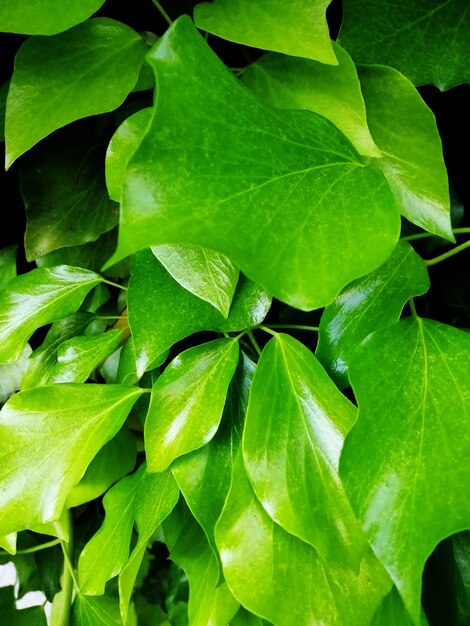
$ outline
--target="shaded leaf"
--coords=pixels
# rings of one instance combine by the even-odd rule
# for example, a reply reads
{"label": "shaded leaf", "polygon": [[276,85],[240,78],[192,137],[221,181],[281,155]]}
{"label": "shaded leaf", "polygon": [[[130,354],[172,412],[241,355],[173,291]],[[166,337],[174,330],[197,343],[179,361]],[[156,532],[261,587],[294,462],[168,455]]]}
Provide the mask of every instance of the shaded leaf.
{"label": "shaded leaf", "polygon": [[137,372],[139,376],[163,353],[178,341],[198,331],[207,330],[222,332],[238,331],[257,325],[263,321],[271,305],[271,299],[268,293],[260,286],[241,276],[236,290],[228,319],[210,305],[190,293],[179,285],[168,273],[150,251],[144,251],[134,255],[128,293],[129,322],[132,332],[136,354]]}
{"label": "shaded leaf", "polygon": [[397,322],[405,304],[410,298],[424,294],[429,288],[429,276],[424,262],[408,243],[400,241],[391,257],[375,271],[351,283],[323,313],[319,329],[319,340],[315,354],[341,389],[349,384],[348,376],[349,364],[356,348],[366,336],[376,330]]}
{"label": "shaded leaf", "polygon": [[216,0],[210,3],[206,2],[196,5],[194,16],[196,27],[228,40],[262,49],[271,50],[294,56],[311,58],[325,63],[336,64],[337,61],[331,45],[326,17],[326,10],[331,0],[295,0],[286,3],[281,0]]}
{"label": "shaded leaf", "polygon": [[397,69],[404,74],[417,86],[431,83],[444,90],[470,80],[470,73],[467,61],[469,48],[470,14],[466,0],[415,0],[412,4],[405,1],[391,2],[384,0],[345,0],[344,5],[343,22],[340,37],[341,42],[350,52],[356,62],[389,65]]}
{"label": "shaded leaf", "polygon": [[368,128],[364,101],[361,91],[361,87],[355,66],[348,53],[333,41],[333,48],[339,62],[335,67],[306,59],[291,57],[279,54],[265,54],[257,61],[247,67],[243,74],[242,80],[259,98],[278,108],[285,109],[306,109],[324,116],[336,125],[356,147],[359,152],[365,155],[378,157],[382,155],[374,142]]}
{"label": "shaded leaf", "polygon": [[[384,599],[373,619],[372,626],[413,626],[413,623],[395,586],[392,590]],[[428,624],[427,619],[422,611],[421,616],[420,626],[427,626]]]}
{"label": "shaded leaf", "polygon": [[1,288],[8,284],[17,274],[16,265],[16,261],[18,246],[13,245],[3,248],[0,252],[0,288]]}
{"label": "shaded leaf", "polygon": [[230,626],[262,626],[266,623],[259,617],[248,611],[242,606],[230,622]]}
{"label": "shaded leaf", "polygon": [[4,622],[10,626],[47,626],[47,619],[43,607],[33,607],[20,610],[8,609],[1,609],[1,617]]}
{"label": "shaded leaf", "polygon": [[233,339],[219,339],[191,348],[178,355],[165,370],[153,386],[149,409],[145,424],[145,445],[149,472],[162,472],[178,457],[201,447],[212,439],[217,431],[222,415],[228,388],[238,362],[239,354],[238,342]]}
{"label": "shaded leaf", "polygon": [[209,48],[187,17],[183,15],[174,23],[147,57],[158,75],[159,93],[152,121],[139,147],[130,161],[124,183],[118,250],[110,263],[146,246],[172,243],[205,247],[226,254],[248,277],[261,283],[278,298],[297,308],[307,310],[327,305],[348,282],[375,269],[391,252],[398,237],[399,219],[394,199],[382,174],[373,164],[366,164],[341,132],[325,118],[305,111],[281,111],[262,104],[237,81]]}
{"label": "shaded leaf", "polygon": [[0,451],[2,458],[0,474],[0,504],[2,511],[0,522],[0,534],[3,535],[58,519],[68,494],[84,475],[86,469],[102,446],[118,432],[136,399],[143,393],[141,389],[121,386],[103,385],[79,385],[65,384],[28,390],[14,395],[0,411]]}
{"label": "shaded leaf", "polygon": [[0,364],[0,404],[4,403],[14,392],[20,389],[21,381],[28,364],[28,360],[32,350],[29,344],[26,344],[22,354],[16,362],[5,364]]}
{"label": "shaded leaf", "polygon": [[116,109],[124,100],[136,82],[147,46],[141,36],[124,24],[107,18],[94,18],[64,33],[48,37],[31,37],[24,42],[15,57],[15,66],[8,95],[5,130],[6,142],[6,164],[7,168],[21,155],[53,131],[78,119]]}
{"label": "shaded leaf", "polygon": [[21,355],[26,343],[35,330],[48,323],[65,317],[75,312],[80,306],[84,298],[89,291],[103,280],[99,275],[93,272],[70,266],[63,265],[52,268],[37,268],[26,274],[18,276],[9,282],[7,286],[0,291],[0,362],[16,362]]}
{"label": "shaded leaf", "polygon": [[6,102],[9,86],[10,81],[8,80],[0,86],[0,142],[5,142],[5,124],[6,106]]}
{"label": "shaded leaf", "polygon": [[341,475],[349,496],[376,553],[389,572],[414,622],[419,623],[422,572],[427,558],[441,539],[470,525],[470,499],[461,487],[468,481],[469,429],[467,417],[470,409],[469,374],[470,334],[430,320],[408,318],[391,327],[377,331],[368,337],[354,355],[350,371],[351,383],[360,408],[358,419],[346,441],[341,460]]}

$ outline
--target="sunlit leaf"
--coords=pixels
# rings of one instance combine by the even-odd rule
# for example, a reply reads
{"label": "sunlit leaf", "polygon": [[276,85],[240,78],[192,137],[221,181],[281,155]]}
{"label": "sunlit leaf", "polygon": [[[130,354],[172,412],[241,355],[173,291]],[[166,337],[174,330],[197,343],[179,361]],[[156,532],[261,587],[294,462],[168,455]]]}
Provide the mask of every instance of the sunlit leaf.
{"label": "sunlit leaf", "polygon": [[77,594],[72,608],[72,615],[71,626],[123,626],[119,614],[119,610],[118,599],[110,596],[92,597],[81,594]]}

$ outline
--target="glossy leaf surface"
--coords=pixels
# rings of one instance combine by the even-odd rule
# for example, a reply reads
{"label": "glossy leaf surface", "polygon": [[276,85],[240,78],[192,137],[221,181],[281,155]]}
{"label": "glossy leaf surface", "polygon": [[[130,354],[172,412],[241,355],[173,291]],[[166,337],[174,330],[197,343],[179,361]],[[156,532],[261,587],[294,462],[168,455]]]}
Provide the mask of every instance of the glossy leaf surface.
{"label": "glossy leaf surface", "polygon": [[390,258],[375,271],[351,283],[332,304],[325,308],[320,322],[319,339],[316,355],[341,389],[349,385],[348,376],[349,364],[357,347],[365,337],[374,331],[397,322],[405,304],[412,297],[424,294],[429,288],[429,277],[424,262],[408,243],[401,241]]}
{"label": "glossy leaf surface", "polygon": [[205,446],[176,460],[173,464],[171,470],[192,513],[204,530],[212,547],[215,548],[214,531],[215,525],[222,511],[231,483],[233,461],[241,440],[249,393],[255,367],[250,359],[241,353],[237,369],[230,385],[221,424],[214,438]]}
{"label": "glossy leaf surface", "polygon": [[398,236],[399,221],[394,199],[383,176],[373,164],[366,164],[341,132],[327,120],[310,112],[275,110],[259,102],[238,82],[212,52],[187,17],[183,16],[176,21],[147,57],[157,74],[159,95],[148,131],[129,164],[124,184],[118,251],[110,262],[114,262],[137,250],[162,243],[193,245],[216,250],[230,257],[248,277],[261,283],[278,298],[298,308],[308,310],[328,304],[348,282],[376,268],[390,253]]}
{"label": "glossy leaf surface", "polygon": [[137,388],[107,385],[58,385],[24,391],[14,395],[0,411],[0,450],[3,461],[0,476],[0,503],[2,514],[0,521],[0,536],[58,519],[68,494],[84,475],[86,469],[101,447],[118,432],[136,399],[141,395],[142,391]]}
{"label": "glossy leaf surface", "polygon": [[14,362],[20,357],[26,343],[36,329],[48,323],[65,317],[75,312],[80,306],[87,293],[95,286],[101,282],[102,278],[93,272],[63,265],[52,268],[39,268],[15,278],[4,288],[0,292],[0,362]]}
{"label": "glossy leaf surface", "polygon": [[338,63],[331,45],[325,12],[330,0],[293,0],[287,3],[282,0],[216,0],[197,5],[195,11],[195,22],[197,27],[228,40],[267,50],[271,50],[298,57],[305,57],[332,64]]}
{"label": "glossy leaf surface", "polygon": [[469,410],[469,368],[470,334],[436,322],[416,318],[408,318],[389,328],[375,332],[362,344],[351,363],[350,375],[353,388],[360,407],[358,419],[346,441],[341,461],[341,475],[349,496],[376,553],[392,577],[415,623],[419,622],[422,571],[426,560],[440,540],[449,535],[470,526],[470,499],[461,487],[468,482],[469,428],[467,417]]}
{"label": "glossy leaf surface", "polygon": [[15,67],[7,100],[6,125],[6,167],[10,166],[17,158],[54,130],[81,118],[113,110],[121,104],[136,82],[147,47],[140,35],[122,23],[106,18],[95,18],[64,33],[46,38],[30,38],[22,45],[15,58]]}
{"label": "glossy leaf surface", "polygon": [[32,35],[52,35],[68,29],[85,20],[101,7],[105,0],[73,0],[68,2],[65,11],[62,0],[37,0],[33,2],[29,0],[2,0],[0,7],[0,31]]}
{"label": "glossy leaf surface", "polygon": [[345,0],[343,22],[340,35],[341,43],[349,50],[356,62],[389,65],[396,68],[410,79],[417,86],[431,83],[444,90],[470,80],[470,71],[467,61],[469,45],[470,14],[466,0],[416,0],[412,3],[402,0],[391,2],[384,0]]}
{"label": "glossy leaf surface", "polygon": [[32,350],[29,344],[26,345],[19,359],[15,363],[0,364],[0,404],[2,404],[16,391],[20,389],[22,379],[28,365],[29,356],[31,355]]}
{"label": "glossy leaf surface", "polygon": [[373,137],[383,156],[377,163],[384,173],[396,197],[401,212],[408,220],[424,229],[454,241],[450,217],[450,204],[447,173],[443,157],[441,141],[434,116],[410,81],[394,69],[387,67],[362,67],[358,70],[367,111],[367,120]]}
{"label": "glossy leaf surface", "polygon": [[388,593],[391,583],[381,567],[370,552],[364,557],[358,573],[348,569],[343,562],[324,562],[311,546],[286,532],[271,520],[255,496],[246,475],[239,455],[234,468],[232,487],[223,512],[216,528],[216,539],[227,583],[234,596],[249,610],[269,620],[278,626],[308,626],[319,623],[335,626],[362,626],[369,623],[383,596]]}
{"label": "glossy leaf surface", "polygon": [[303,109],[312,111],[325,117],[335,124],[348,138],[361,154],[378,157],[382,156],[368,129],[365,106],[355,65],[347,52],[334,42],[333,47],[339,63],[335,66],[326,65],[319,62],[276,54],[265,54],[243,72],[243,83],[249,87],[259,99],[281,109]]}
{"label": "glossy leaf surface", "polygon": [[220,339],[190,349],[180,354],[157,380],[152,390],[150,405],[145,424],[145,444],[149,471],[163,472],[177,457],[201,447],[212,439],[218,428],[222,415],[228,388],[238,362],[239,352],[238,341],[229,339]]}
{"label": "glossy leaf surface", "polygon": [[198,331],[207,330],[222,332],[238,331],[257,325],[263,321],[271,305],[271,298],[265,289],[241,275],[227,320],[214,307],[198,298],[179,285],[168,273],[150,251],[143,251],[133,256],[132,271],[128,292],[129,323],[131,328],[135,348],[138,374],[142,375],[155,359],[178,341]]}
{"label": "glossy leaf surface", "polygon": [[214,626],[226,626],[239,609],[239,604],[234,598],[225,582],[219,583],[219,577],[218,564],[215,556],[208,543],[203,531],[184,504],[180,503],[174,510],[171,515],[164,524],[164,534],[170,553],[170,558],[183,568],[188,576],[190,591],[188,609],[189,623],[193,626],[206,626],[210,624]]}
{"label": "glossy leaf surface", "polygon": [[344,438],[355,420],[357,410],[336,388],[312,353],[294,338],[280,334],[270,341],[263,351],[257,366],[251,390],[243,438],[243,455],[246,469],[255,493],[268,514],[286,530],[314,546],[327,561],[332,559],[359,564],[366,548],[366,540],[352,510],[338,476],[338,462]]}

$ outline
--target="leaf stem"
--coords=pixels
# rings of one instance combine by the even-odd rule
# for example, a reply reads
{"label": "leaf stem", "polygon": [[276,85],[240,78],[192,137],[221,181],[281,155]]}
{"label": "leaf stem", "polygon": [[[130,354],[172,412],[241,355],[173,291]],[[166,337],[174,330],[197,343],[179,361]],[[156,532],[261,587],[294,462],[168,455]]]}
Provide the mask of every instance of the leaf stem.
{"label": "leaf stem", "polygon": [[424,261],[427,267],[432,266],[441,262],[457,254],[470,247],[470,239],[458,246],[432,259],[426,260]]}
{"label": "leaf stem", "polygon": [[127,287],[124,286],[109,280],[103,278],[103,281],[104,283],[114,287],[118,288],[122,290],[127,291]]}
{"label": "leaf stem", "polygon": [[171,26],[173,22],[172,20],[167,13],[158,0],[152,0],[153,3],[156,7],[167,23]]}
{"label": "leaf stem", "polygon": [[67,511],[67,521],[69,541],[59,540],[64,558],[64,563],[62,579],[62,592],[63,596],[60,604],[61,606],[57,621],[58,626],[68,626],[70,619],[70,612],[73,600],[73,594],[74,588],[78,594],[80,588],[75,575],[71,559],[73,551],[73,540],[71,518],[70,511]]}
{"label": "leaf stem", "polygon": [[[48,542],[36,545],[25,549],[15,551],[15,555],[10,555],[12,556],[28,554],[34,553],[54,546],[60,543],[60,539],[56,539]],[[11,554],[7,552],[7,551],[1,550],[0,552],[1,556]]]}
{"label": "leaf stem", "polygon": [[258,355],[260,357],[262,352],[256,340],[252,331],[250,330],[246,332],[250,340]]}
{"label": "leaf stem", "polygon": [[411,313],[414,318],[418,318],[419,317],[417,313],[417,312],[413,297],[408,302]]}
{"label": "leaf stem", "polygon": [[[435,236],[439,237],[439,235],[435,235],[434,233],[425,232],[421,233],[414,234],[400,238],[405,241],[411,241],[416,240],[423,239]],[[453,234],[463,234],[470,233],[470,227],[462,227],[460,228],[456,228],[452,229]]]}
{"label": "leaf stem", "polygon": [[259,325],[258,328],[272,335],[272,336],[276,336],[279,334],[274,330],[273,330],[268,326],[263,325]]}
{"label": "leaf stem", "polygon": [[271,324],[267,325],[263,325],[259,328],[266,329],[291,329],[304,330],[309,331],[318,332],[319,328],[314,326],[305,325],[287,324]]}

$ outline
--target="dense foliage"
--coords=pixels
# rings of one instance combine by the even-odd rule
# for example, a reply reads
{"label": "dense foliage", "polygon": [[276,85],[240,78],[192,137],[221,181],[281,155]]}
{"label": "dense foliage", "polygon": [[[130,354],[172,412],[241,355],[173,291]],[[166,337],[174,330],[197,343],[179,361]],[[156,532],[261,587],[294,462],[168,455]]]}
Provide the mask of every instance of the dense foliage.
{"label": "dense foliage", "polygon": [[[470,623],[470,354],[470,287],[467,268],[470,227],[465,208],[465,170],[458,152],[469,77],[470,14],[466,0],[343,0],[229,0],[120,3],[116,0],[1,0],[0,45],[4,61],[0,89],[0,139],[4,141],[6,170],[1,176],[3,215],[0,263],[0,564],[14,562],[20,586],[0,588],[0,623],[30,625],[77,626],[244,626],[349,626],[464,625]],[[41,590],[47,605],[24,609],[17,601],[30,590]]]}

